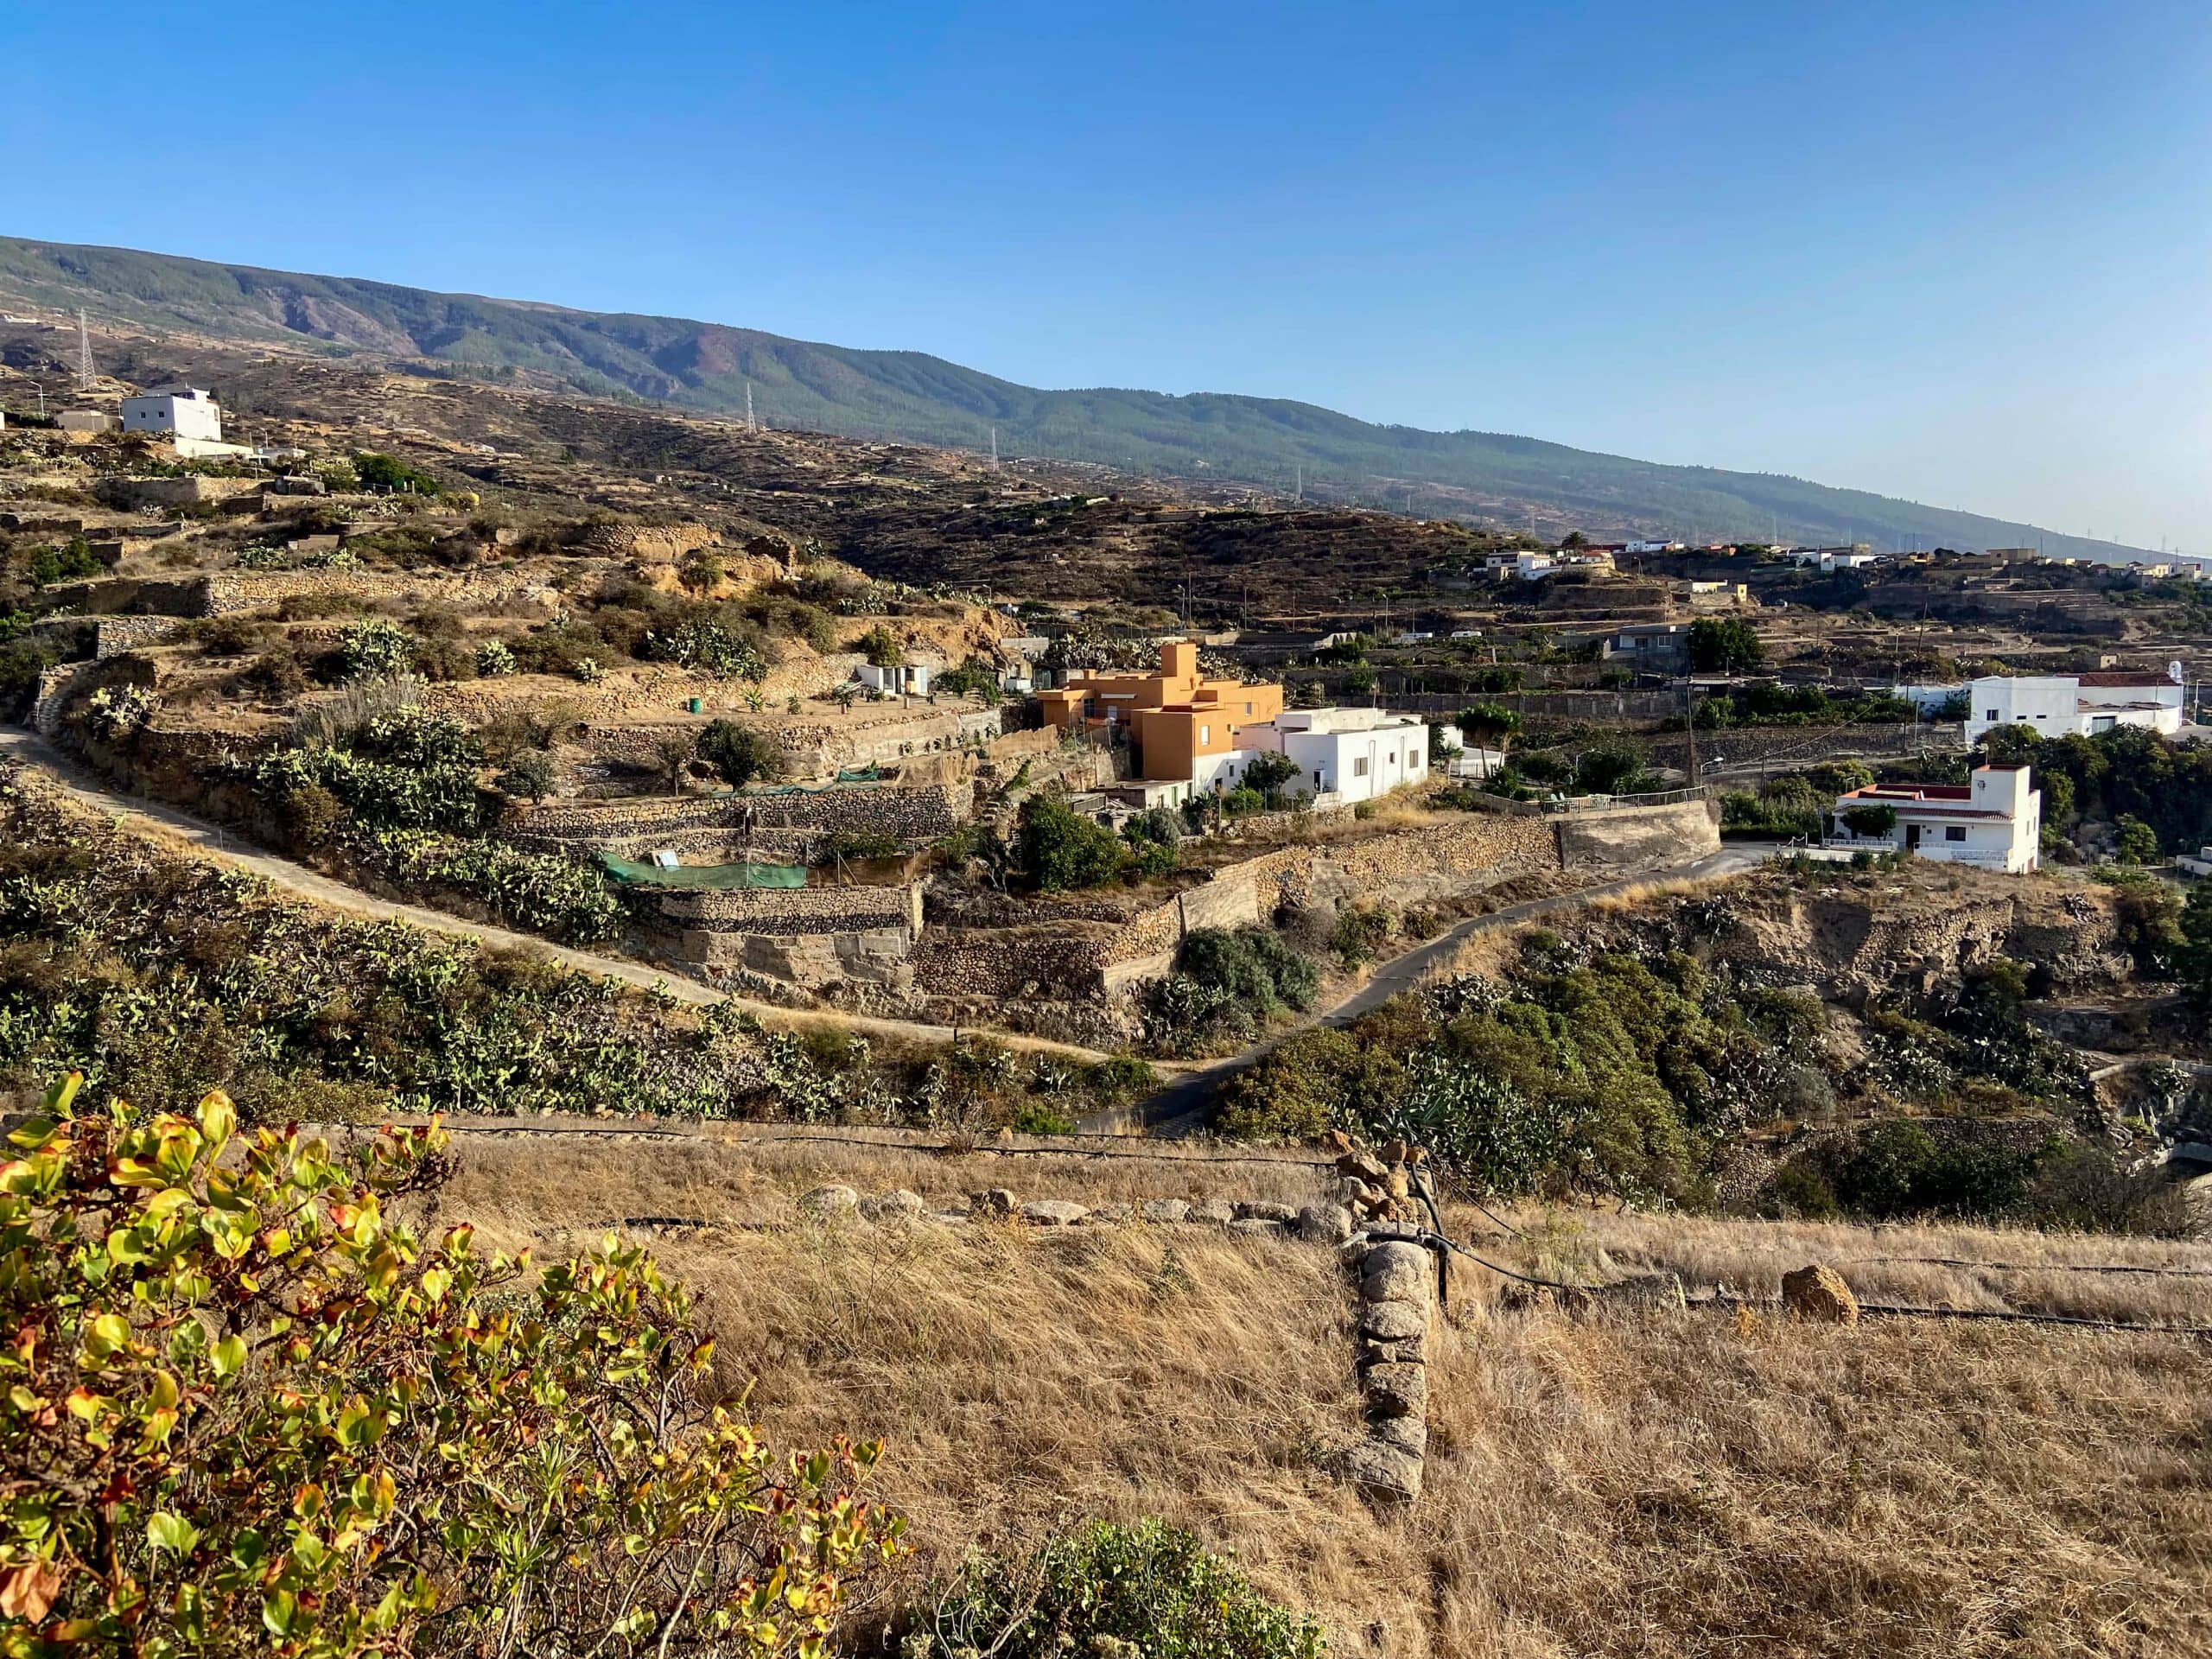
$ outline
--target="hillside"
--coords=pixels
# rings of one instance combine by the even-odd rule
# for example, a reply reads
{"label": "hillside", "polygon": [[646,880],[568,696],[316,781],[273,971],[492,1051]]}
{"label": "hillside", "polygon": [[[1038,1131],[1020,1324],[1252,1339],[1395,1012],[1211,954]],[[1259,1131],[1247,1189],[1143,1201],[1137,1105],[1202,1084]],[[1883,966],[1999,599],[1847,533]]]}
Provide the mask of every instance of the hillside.
{"label": "hillside", "polygon": [[1301,469],[1308,496],[1518,526],[1535,515],[1542,529],[1710,537],[1780,535],[1802,541],[1941,543],[1966,548],[2040,543],[2054,554],[2124,558],[2133,549],[1788,477],[1650,463],[1510,435],[1376,425],[1302,403],[1209,392],[1181,397],[1114,387],[1056,391],[1029,388],[919,353],[855,350],[680,318],[601,313],[124,251],[0,238],[0,301],[18,308],[78,308],[152,329],[183,328],[224,339],[372,354],[437,372],[728,412],[743,410],[749,385],[758,410],[771,423],[842,435],[984,448],[995,427],[1001,449],[1173,474],[1236,478],[1287,486]]}

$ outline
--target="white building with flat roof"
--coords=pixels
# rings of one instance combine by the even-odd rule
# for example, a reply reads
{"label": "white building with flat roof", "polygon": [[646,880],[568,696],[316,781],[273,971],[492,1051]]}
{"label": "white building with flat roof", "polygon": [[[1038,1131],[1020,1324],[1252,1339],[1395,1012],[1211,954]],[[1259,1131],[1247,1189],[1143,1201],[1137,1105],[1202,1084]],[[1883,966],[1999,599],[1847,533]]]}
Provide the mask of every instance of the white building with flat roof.
{"label": "white building with flat roof", "polygon": [[175,385],[122,400],[122,429],[219,443],[222,441],[220,409],[210,393],[197,388]]}
{"label": "white building with flat roof", "polygon": [[1319,709],[1283,711],[1272,722],[1237,729],[1238,747],[1282,753],[1299,766],[1299,775],[1285,786],[1289,791],[1334,797],[1344,804],[1376,798],[1404,784],[1425,782],[1428,777],[1428,728],[1416,716],[1379,709],[1325,707]]}
{"label": "white building with flat roof", "polygon": [[1964,734],[1968,744],[1976,743],[1991,728],[2011,725],[2027,725],[2041,736],[2090,735],[2121,726],[2141,726],[2171,735],[2183,725],[2184,690],[2177,662],[2164,675],[2119,671],[2086,672],[2071,676],[1983,677],[1968,683],[1966,690],[1970,699]]}
{"label": "white building with flat roof", "polygon": [[1967,863],[2010,874],[2032,873],[2039,866],[2041,793],[2031,787],[2030,769],[2024,766],[1991,766],[1975,768],[1967,786],[1921,785],[1870,785],[1837,798],[1827,847],[1849,850],[1905,851],[1936,861]]}

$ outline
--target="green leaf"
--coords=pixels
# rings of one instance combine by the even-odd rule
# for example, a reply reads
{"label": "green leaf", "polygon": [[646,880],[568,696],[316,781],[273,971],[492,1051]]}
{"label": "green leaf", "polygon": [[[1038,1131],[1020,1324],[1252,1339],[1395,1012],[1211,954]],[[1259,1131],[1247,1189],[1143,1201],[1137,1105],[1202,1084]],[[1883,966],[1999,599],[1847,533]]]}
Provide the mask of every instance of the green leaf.
{"label": "green leaf", "polygon": [[181,1557],[189,1554],[200,1539],[200,1530],[183,1517],[164,1511],[157,1511],[149,1517],[147,1527],[149,1542],[156,1551],[167,1549]]}
{"label": "green leaf", "polygon": [[211,1362],[218,1380],[226,1381],[242,1370],[247,1357],[246,1344],[239,1338],[233,1335],[226,1337],[215,1344],[211,1355]]}

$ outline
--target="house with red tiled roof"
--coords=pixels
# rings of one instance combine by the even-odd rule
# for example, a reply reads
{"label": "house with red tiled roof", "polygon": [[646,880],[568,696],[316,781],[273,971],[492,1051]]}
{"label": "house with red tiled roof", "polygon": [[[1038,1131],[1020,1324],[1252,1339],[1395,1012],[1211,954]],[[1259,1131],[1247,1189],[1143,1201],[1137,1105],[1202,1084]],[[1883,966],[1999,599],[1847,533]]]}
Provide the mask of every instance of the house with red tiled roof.
{"label": "house with red tiled roof", "polygon": [[2094,734],[2120,726],[2141,726],[2169,734],[2177,732],[2183,722],[2184,689],[2178,662],[2162,674],[2139,671],[2096,671],[2062,676],[1986,677],[1971,681],[1967,689],[1969,701],[1964,738],[1972,745],[1993,727],[2025,724],[2044,738]]}
{"label": "house with red tiled roof", "polygon": [[2039,862],[2041,792],[2031,788],[2030,769],[2024,766],[1989,766],[1974,769],[1968,785],[1873,785],[1837,798],[1826,846],[1853,851],[1905,851],[1936,861],[1968,863],[2014,874],[2035,871]]}

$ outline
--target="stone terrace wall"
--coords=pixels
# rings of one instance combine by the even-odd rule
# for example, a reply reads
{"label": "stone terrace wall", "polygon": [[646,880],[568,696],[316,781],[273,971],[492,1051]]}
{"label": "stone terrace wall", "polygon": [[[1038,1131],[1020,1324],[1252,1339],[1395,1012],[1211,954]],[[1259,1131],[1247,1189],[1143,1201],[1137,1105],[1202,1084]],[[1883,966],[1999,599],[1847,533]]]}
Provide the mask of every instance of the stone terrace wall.
{"label": "stone terrace wall", "polygon": [[888,833],[911,851],[959,828],[972,810],[973,785],[963,782],[914,788],[863,786],[775,794],[746,794],[705,798],[629,798],[604,802],[563,802],[543,805],[524,813],[503,832],[507,840],[541,850],[587,849],[633,858],[658,847],[691,853],[751,844],[787,851],[802,859],[820,841],[839,831]]}
{"label": "stone terrace wall", "polygon": [[365,570],[321,569],[283,571],[234,571],[209,575],[200,583],[201,615],[216,616],[271,607],[294,597],[339,595],[368,603],[393,601],[469,608],[524,601],[550,608],[560,601],[540,572],[493,570],[444,575]]}
{"label": "stone terrace wall", "polygon": [[795,934],[857,930],[901,929],[911,934],[919,930],[919,895],[914,887],[851,886],[780,889],[665,889],[656,894],[659,912],[669,921],[712,931],[779,934]]}
{"label": "stone terrace wall", "polygon": [[1255,882],[1260,912],[1268,915],[1281,908],[1363,899],[1410,903],[1447,897],[1518,874],[1562,868],[1551,824],[1536,818],[1471,814],[1452,823],[1328,843],[1284,849],[1217,871],[1216,881],[1248,876]]}
{"label": "stone terrace wall", "polygon": [[[1565,868],[1621,873],[1668,867],[1719,851],[1719,803],[1694,799],[1671,804],[1559,815],[1544,827],[1555,830],[1560,862]],[[1532,823],[1535,820],[1500,818],[1498,822]]]}

